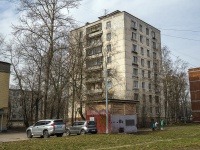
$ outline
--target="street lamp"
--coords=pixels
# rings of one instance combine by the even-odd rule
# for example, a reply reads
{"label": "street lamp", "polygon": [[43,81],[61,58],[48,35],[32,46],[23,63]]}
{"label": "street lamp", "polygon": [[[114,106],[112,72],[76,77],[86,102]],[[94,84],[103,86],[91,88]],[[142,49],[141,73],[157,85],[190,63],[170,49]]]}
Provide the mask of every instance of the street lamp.
{"label": "street lamp", "polygon": [[108,90],[107,83],[108,85],[107,80],[107,57],[105,61],[106,62],[105,65],[105,93],[106,107],[106,134],[108,134]]}

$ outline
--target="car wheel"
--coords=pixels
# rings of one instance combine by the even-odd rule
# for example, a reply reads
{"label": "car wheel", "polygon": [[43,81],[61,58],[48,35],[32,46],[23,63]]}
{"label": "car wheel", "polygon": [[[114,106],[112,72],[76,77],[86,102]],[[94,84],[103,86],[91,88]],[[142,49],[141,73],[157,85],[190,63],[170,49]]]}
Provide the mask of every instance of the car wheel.
{"label": "car wheel", "polygon": [[66,130],[66,136],[69,136],[70,135],[70,131],[68,130]]}
{"label": "car wheel", "polygon": [[85,133],[86,133],[84,129],[83,128],[80,132],[81,135],[85,135]]}
{"label": "car wheel", "polygon": [[43,137],[45,138],[49,138],[49,134],[47,130],[46,129],[43,133]]}
{"label": "car wheel", "polygon": [[32,138],[32,134],[30,130],[28,130],[27,133],[27,138]]}
{"label": "car wheel", "polygon": [[57,137],[62,137],[63,135],[63,133],[59,133],[61,134],[56,134]]}

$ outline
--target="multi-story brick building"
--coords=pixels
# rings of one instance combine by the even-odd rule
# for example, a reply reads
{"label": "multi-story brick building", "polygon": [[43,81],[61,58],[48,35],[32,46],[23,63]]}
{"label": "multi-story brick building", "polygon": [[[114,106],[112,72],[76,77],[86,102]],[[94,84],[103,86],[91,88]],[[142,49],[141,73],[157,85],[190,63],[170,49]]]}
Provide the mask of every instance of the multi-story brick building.
{"label": "multi-story brick building", "polygon": [[124,11],[116,11],[101,17],[96,21],[92,23],[88,23],[84,26],[72,31],[72,35],[77,35],[86,41],[84,45],[82,41],[82,44],[86,59],[85,72],[86,81],[85,79],[86,103],[86,115],[89,114],[102,113],[102,110],[105,110],[105,76],[105,70],[107,70],[108,79],[107,83],[108,89],[109,113],[112,115],[138,115],[139,124],[145,124],[153,119],[159,118],[164,116],[163,95],[161,90],[162,86],[160,80],[161,50],[161,42],[160,31],[154,27],[134,16]]}
{"label": "multi-story brick building", "polygon": [[5,62],[1,62],[0,60],[0,131],[7,130],[7,126],[6,128],[7,123],[7,119],[8,105],[9,86],[10,70],[10,64]]}
{"label": "multi-story brick building", "polygon": [[189,69],[189,73],[190,89],[191,100],[192,116],[192,121],[196,123],[200,123],[200,68],[191,68],[193,69]]}

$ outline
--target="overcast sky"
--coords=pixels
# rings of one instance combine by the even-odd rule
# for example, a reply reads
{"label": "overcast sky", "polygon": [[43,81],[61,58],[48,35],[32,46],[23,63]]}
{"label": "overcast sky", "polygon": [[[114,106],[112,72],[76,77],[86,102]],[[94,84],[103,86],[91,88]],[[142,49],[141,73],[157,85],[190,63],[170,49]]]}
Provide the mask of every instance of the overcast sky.
{"label": "overcast sky", "polygon": [[[157,28],[161,30],[161,36],[162,46],[166,45],[171,50],[172,54],[171,56],[175,58],[177,56],[183,60],[189,63],[189,68],[200,67],[200,4],[200,0],[82,0],[79,8],[70,11],[71,14],[80,26],[84,25],[87,22],[92,22],[98,20],[98,17],[104,15],[105,9],[110,13],[116,10],[125,11],[135,16]],[[10,4],[4,0],[0,0],[0,31],[4,36],[9,37],[12,30],[10,26],[17,23],[18,16],[16,13],[14,4]]]}

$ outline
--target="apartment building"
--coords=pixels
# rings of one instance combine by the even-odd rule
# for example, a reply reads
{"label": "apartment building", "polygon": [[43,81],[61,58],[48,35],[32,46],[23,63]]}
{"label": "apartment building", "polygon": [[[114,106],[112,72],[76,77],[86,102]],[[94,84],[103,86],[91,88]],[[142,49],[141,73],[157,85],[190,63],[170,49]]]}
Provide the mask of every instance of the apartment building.
{"label": "apartment building", "polygon": [[[163,95],[161,89],[162,89],[162,85],[160,81],[161,49],[161,39],[159,30],[136,17],[124,11],[116,11],[98,18],[100,19],[92,23],[88,23],[84,26],[72,31],[72,35],[77,35],[83,39],[82,45],[86,60],[85,67],[85,88],[86,94],[85,103],[86,115],[103,114],[105,113],[105,83],[107,84],[108,91],[109,113],[111,115],[137,115],[138,122],[137,125],[140,125],[150,123],[152,119],[157,119],[164,116]],[[105,81],[107,77],[107,83]]]}
{"label": "apartment building", "polygon": [[200,68],[193,68],[189,69],[189,74],[190,90],[191,99],[192,115],[192,121],[196,123],[200,123]]}
{"label": "apartment building", "polygon": [[0,132],[6,130],[7,130],[7,120],[8,104],[9,87],[10,70],[10,64],[5,62],[0,61]]}

